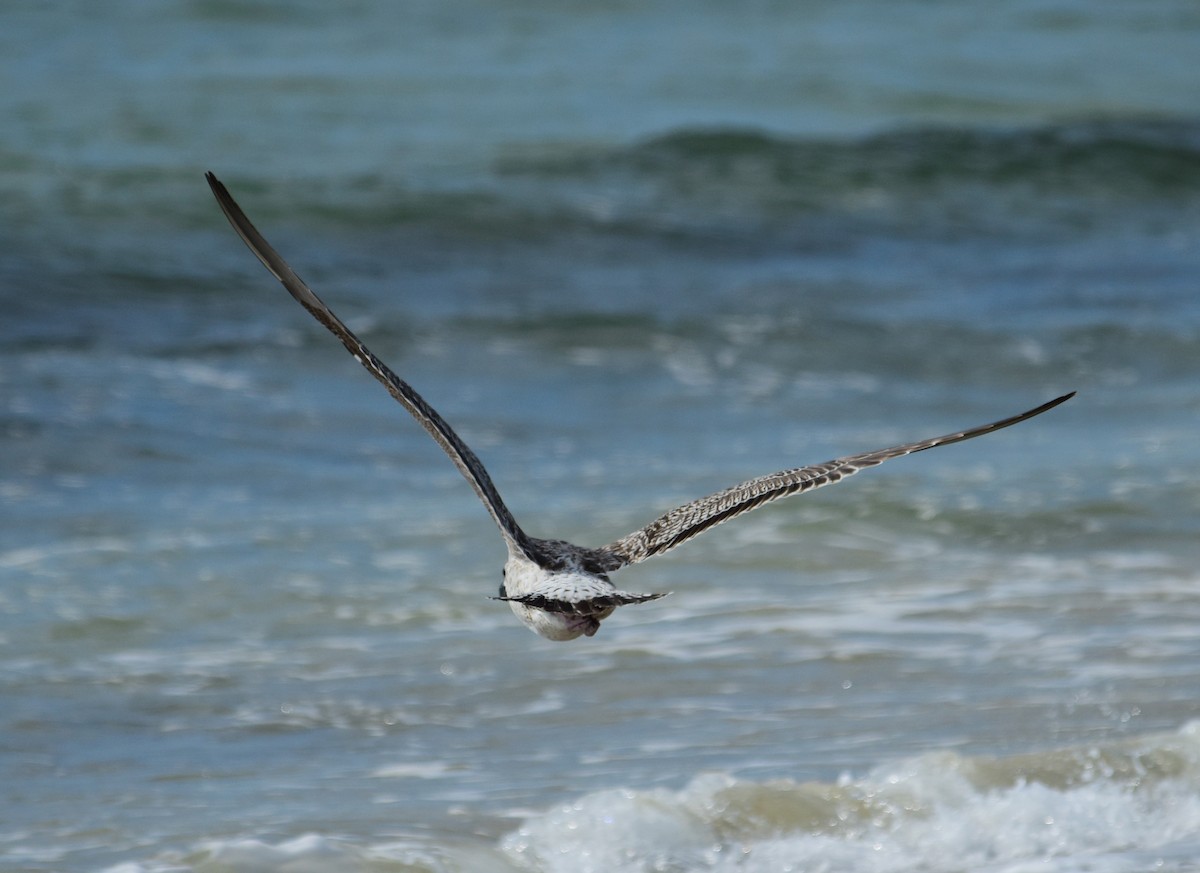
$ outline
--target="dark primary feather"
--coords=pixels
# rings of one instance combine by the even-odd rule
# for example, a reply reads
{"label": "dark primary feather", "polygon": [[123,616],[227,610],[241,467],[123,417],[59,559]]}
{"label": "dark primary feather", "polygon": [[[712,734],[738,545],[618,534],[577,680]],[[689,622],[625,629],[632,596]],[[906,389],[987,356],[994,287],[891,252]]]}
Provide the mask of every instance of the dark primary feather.
{"label": "dark primary feather", "polygon": [[496,522],[507,542],[532,559],[536,559],[530,541],[505,505],[482,463],[450,426],[412,387],[397,376],[363,344],[304,282],[256,229],[220,181],[209,171],[206,178],[223,212],[241,238],[263,264],[304,308],[336,336],[350,352],[412,415],[443,449],[471,485]]}
{"label": "dark primary feather", "polygon": [[1073,397],[1074,391],[1023,413],[988,424],[930,439],[846,457],[811,466],[784,471],[759,477],[683,505],[663,515],[648,525],[597,551],[610,553],[623,565],[636,563],[667,551],[712,527],[772,501],[834,483],[859,471],[908,454],[973,438],[1019,423],[1049,410]]}

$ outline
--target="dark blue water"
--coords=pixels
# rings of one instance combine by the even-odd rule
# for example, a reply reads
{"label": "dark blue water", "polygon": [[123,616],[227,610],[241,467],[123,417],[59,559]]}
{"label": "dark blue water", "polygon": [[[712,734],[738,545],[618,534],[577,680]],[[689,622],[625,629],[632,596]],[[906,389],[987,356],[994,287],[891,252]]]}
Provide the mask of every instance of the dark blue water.
{"label": "dark blue water", "polygon": [[[0,30],[0,837],[0,870],[147,870],[1194,870],[1199,856],[1200,403],[1200,14],[1188,3],[550,4],[127,2],[4,10]],[[624,589],[675,592],[669,599],[618,612],[593,639],[555,645],[530,635],[493,601],[504,552],[485,512],[434,444],[264,272],[225,224],[201,176],[214,169],[268,237],[349,324],[463,433],[529,532],[599,546],[687,500],[755,475],[983,423],[1078,389],[1072,402],[1014,430],[918,456],[738,520],[615,579]]]}

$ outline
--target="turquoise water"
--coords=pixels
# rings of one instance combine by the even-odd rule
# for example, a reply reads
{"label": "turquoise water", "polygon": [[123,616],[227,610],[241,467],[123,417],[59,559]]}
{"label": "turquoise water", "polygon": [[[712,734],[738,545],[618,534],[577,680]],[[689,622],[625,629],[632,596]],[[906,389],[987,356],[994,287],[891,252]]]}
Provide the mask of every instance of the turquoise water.
{"label": "turquoise water", "polygon": [[[838,871],[1200,870],[1200,483],[1200,112],[1200,15],[1190,3],[549,4],[129,2],[9,8],[0,13],[0,853],[0,870]],[[980,424],[1076,389],[1072,402],[1016,429],[888,464],[842,485],[764,509],[614,578],[622,587],[674,595],[617,612],[595,638],[557,645],[532,636],[492,600],[505,552],[484,510],[434,444],[264,272],[224,223],[201,174],[218,173],[266,235],[371,347],[443,412],[484,460],[509,505],[529,532],[599,546],[679,503],[757,474]]]}

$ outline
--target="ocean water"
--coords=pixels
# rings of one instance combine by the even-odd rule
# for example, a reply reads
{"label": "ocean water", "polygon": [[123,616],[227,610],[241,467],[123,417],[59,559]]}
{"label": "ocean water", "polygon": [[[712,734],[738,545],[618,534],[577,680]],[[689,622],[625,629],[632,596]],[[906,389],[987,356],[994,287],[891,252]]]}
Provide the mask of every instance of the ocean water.
{"label": "ocean water", "polygon": [[[841,3],[293,2],[116,0],[10,5],[0,11],[0,855],[2,871],[373,871],[736,871],[1099,873],[1200,870],[1200,38],[1200,13],[1192,2]],[[835,487],[769,506],[613,578],[625,589],[674,594],[613,615],[594,638],[559,645],[533,636],[493,600],[505,552],[485,511],[430,439],[259,266],[226,225],[202,178],[210,168],[335,311],[463,433],[529,532],[600,546],[682,502],[758,474],[981,424],[1077,389],[1070,403],[1009,431],[889,463]]]}

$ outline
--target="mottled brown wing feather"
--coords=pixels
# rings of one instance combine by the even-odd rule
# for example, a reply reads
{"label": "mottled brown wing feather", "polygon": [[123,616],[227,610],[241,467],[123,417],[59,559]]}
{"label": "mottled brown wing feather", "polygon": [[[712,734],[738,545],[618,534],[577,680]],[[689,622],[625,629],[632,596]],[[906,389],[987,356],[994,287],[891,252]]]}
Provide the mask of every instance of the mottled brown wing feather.
{"label": "mottled brown wing feather", "polygon": [[1024,421],[1049,410],[1073,397],[1074,391],[1026,412],[985,425],[921,441],[846,457],[811,466],[788,470],[756,478],[681,506],[665,514],[648,525],[597,551],[610,554],[619,566],[636,563],[669,550],[715,526],[772,501],[834,483],[862,470],[905,455],[978,437]]}
{"label": "mottled brown wing feather", "polygon": [[220,181],[209,171],[206,178],[223,212],[241,238],[263,264],[304,308],[337,337],[351,354],[402,404],[442,448],[473,488],[497,524],[507,543],[532,559],[536,559],[529,537],[523,532],[505,505],[482,463],[450,426],[411,386],[397,376],[362,343],[305,283],[256,229]]}

